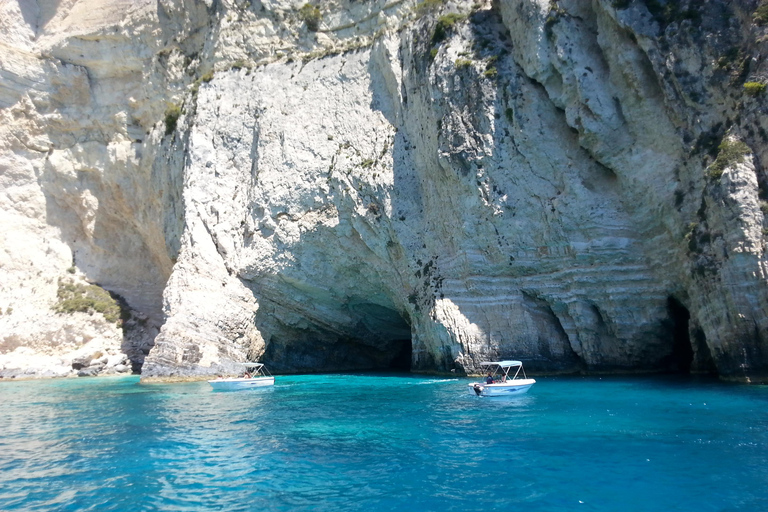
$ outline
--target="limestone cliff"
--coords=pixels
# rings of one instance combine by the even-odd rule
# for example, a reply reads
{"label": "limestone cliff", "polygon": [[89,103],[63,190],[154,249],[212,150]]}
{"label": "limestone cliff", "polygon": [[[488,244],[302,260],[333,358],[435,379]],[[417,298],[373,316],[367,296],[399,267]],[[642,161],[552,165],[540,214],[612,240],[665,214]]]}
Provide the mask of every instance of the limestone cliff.
{"label": "limestone cliff", "polygon": [[[232,369],[232,362],[259,358],[277,373],[398,367],[421,371],[475,372],[479,361],[500,357],[522,359],[530,370],[547,372],[712,371],[727,379],[763,381],[768,377],[768,284],[766,272],[766,183],[765,68],[767,7],[756,1],[568,0],[429,1],[335,0],[312,5],[284,0],[242,1],[16,0],[0,5],[0,197],[3,222],[0,297],[0,361],[6,375],[40,373],[43,365],[111,368],[123,353],[146,380],[205,376]],[[122,305],[122,322],[112,322],[98,312],[66,312],[60,290],[69,282],[99,284]]]}

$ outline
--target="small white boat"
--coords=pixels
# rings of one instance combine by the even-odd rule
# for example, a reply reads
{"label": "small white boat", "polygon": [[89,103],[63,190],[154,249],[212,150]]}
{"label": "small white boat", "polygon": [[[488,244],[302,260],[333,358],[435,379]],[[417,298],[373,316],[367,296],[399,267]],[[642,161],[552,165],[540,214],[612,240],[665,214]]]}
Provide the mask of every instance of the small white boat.
{"label": "small white boat", "polygon": [[262,363],[247,362],[242,364],[244,368],[243,376],[223,378],[223,377],[208,381],[214,390],[227,391],[249,389],[274,385],[275,378],[266,369]]}
{"label": "small white boat", "polygon": [[[489,375],[484,382],[480,382],[470,383],[468,386],[470,394],[482,397],[503,397],[518,396],[527,392],[536,381],[533,379],[528,379],[523,368],[522,362],[518,361],[497,361],[493,362],[481,362],[480,365],[487,368]],[[510,376],[512,369],[516,371]],[[522,371],[522,377],[518,376]]]}

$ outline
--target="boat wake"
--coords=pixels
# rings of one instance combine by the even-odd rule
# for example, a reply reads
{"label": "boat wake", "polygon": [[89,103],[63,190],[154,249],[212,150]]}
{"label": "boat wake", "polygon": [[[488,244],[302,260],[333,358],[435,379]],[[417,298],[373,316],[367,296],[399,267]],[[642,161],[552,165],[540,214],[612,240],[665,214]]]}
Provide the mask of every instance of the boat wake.
{"label": "boat wake", "polygon": [[460,379],[433,379],[429,380],[422,381],[415,383],[415,385],[427,385],[445,383],[454,383],[458,381]]}

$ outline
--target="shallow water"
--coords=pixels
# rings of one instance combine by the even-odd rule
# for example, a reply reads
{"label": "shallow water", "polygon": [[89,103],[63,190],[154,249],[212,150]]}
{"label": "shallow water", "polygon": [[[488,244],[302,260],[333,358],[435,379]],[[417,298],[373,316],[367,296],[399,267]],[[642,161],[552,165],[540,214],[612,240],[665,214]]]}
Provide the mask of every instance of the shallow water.
{"label": "shallow water", "polygon": [[234,392],[213,392],[208,384],[139,385],[137,377],[13,382],[0,382],[0,510],[191,511],[228,510],[311,511],[490,511],[505,508],[531,511],[768,510],[768,386],[741,386],[685,377],[601,378],[541,378],[525,397],[503,400],[472,397],[467,391],[468,379],[440,379],[401,375],[349,375],[277,376],[275,388]]}

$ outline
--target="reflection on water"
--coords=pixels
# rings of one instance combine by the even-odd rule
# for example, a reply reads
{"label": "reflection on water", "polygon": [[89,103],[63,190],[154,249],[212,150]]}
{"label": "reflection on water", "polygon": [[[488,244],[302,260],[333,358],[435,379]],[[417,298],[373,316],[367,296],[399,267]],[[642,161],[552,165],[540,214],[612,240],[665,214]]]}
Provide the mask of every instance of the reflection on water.
{"label": "reflection on water", "polygon": [[466,392],[468,379],[441,379],[399,375],[352,374],[278,377],[273,388],[215,394],[207,383],[140,385],[136,378],[90,379],[0,383],[0,510],[156,510],[171,511],[250,510],[292,511],[371,510],[484,511],[516,506],[531,510],[658,510],[659,503],[672,510],[765,510],[768,506],[768,389],[677,378],[540,378],[528,394],[512,399],[475,398]]}

